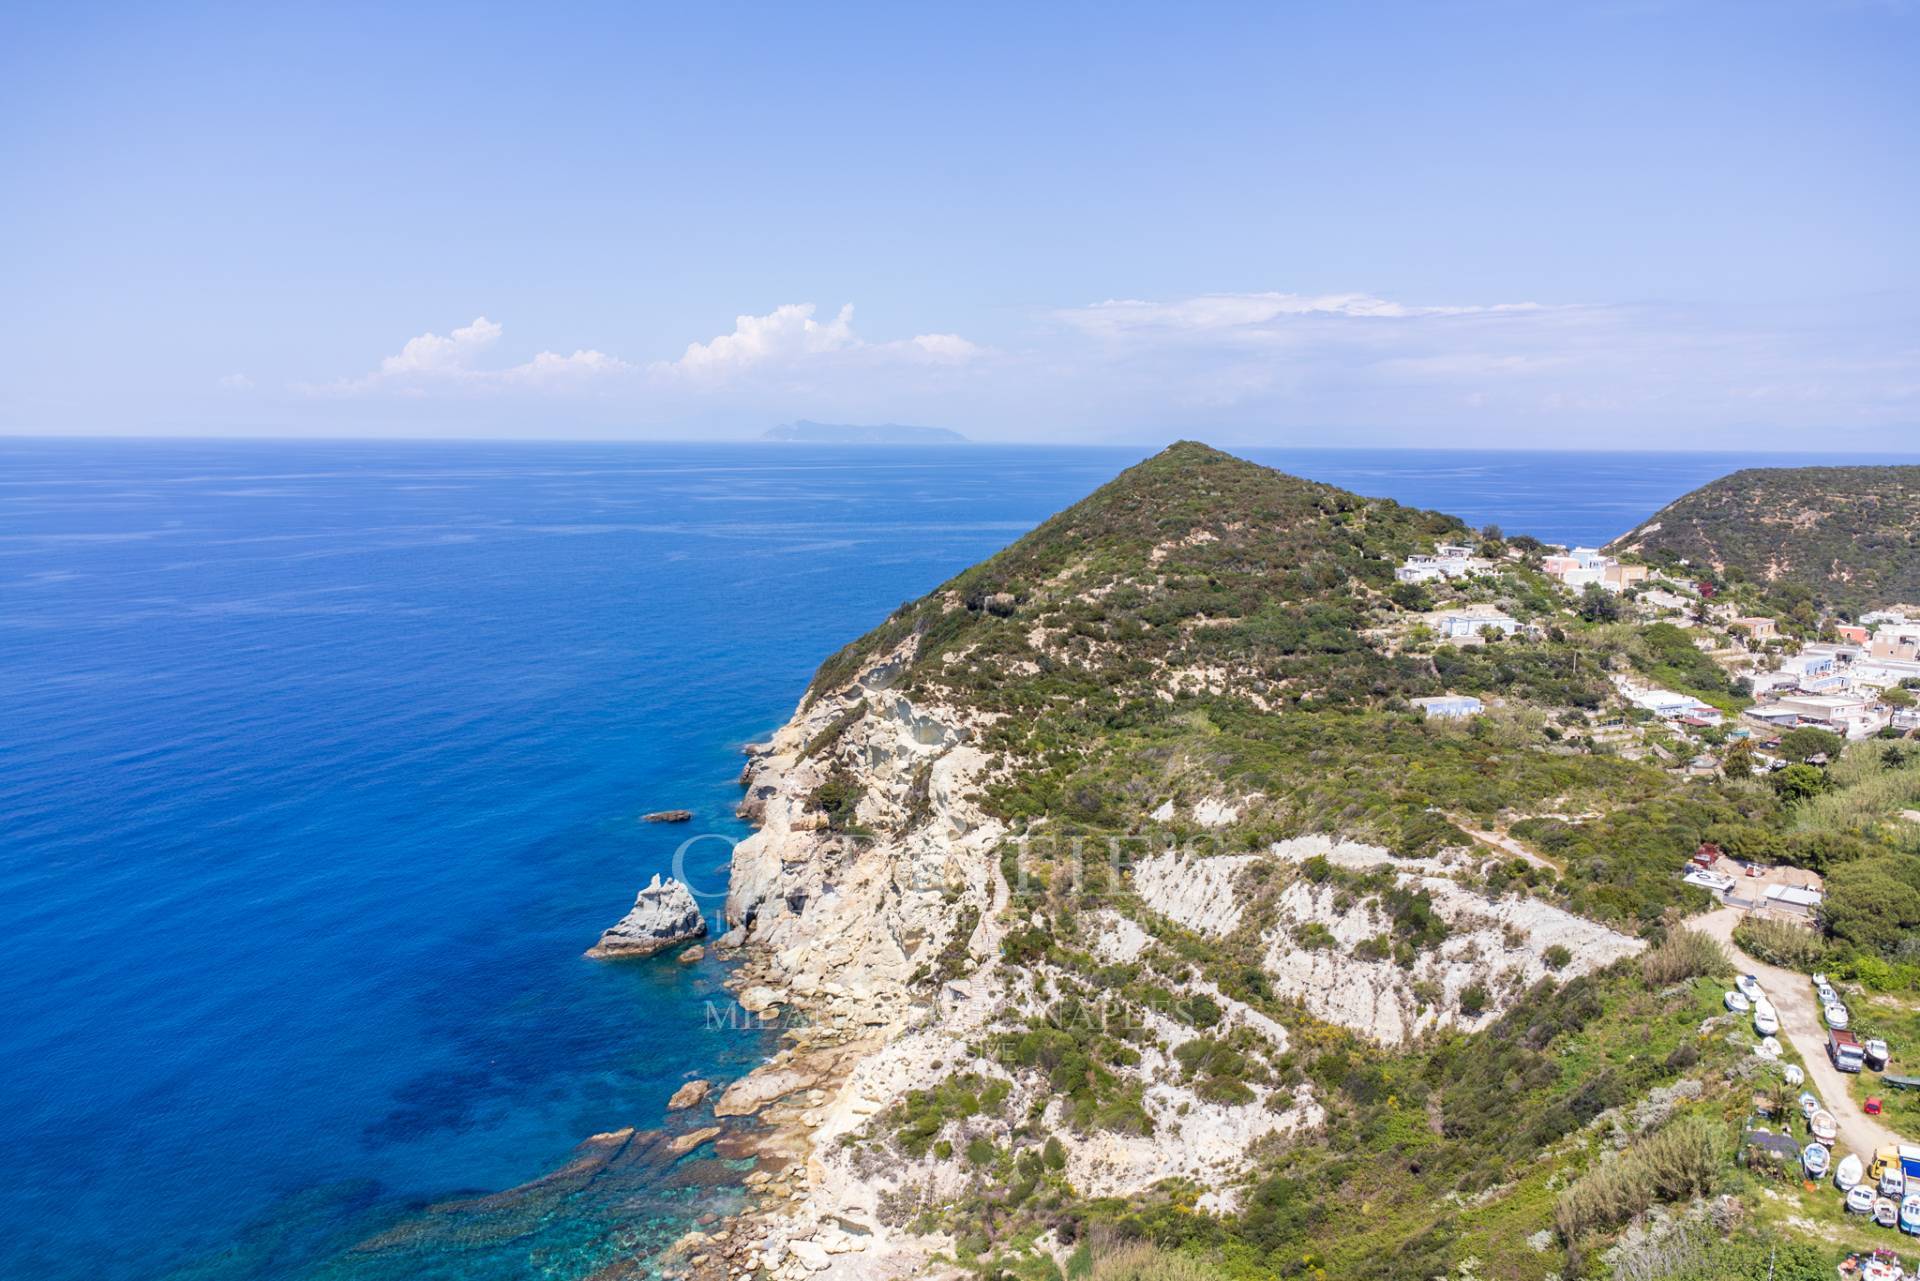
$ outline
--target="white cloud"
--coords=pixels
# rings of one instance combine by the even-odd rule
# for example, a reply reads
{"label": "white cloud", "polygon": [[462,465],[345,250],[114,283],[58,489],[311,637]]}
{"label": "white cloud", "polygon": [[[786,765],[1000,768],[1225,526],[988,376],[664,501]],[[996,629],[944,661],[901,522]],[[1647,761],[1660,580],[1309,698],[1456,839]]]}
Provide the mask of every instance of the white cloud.
{"label": "white cloud", "polygon": [[852,330],[852,304],[845,304],[830,323],[814,320],[815,304],[783,304],[765,316],[737,315],[733,332],[715,337],[707,343],[691,342],[680,360],[662,363],[655,367],[693,376],[717,376],[758,365],[843,350],[860,345]]}
{"label": "white cloud", "polygon": [[408,340],[399,353],[381,361],[380,375],[391,378],[420,374],[456,374],[467,370],[474,355],[497,341],[503,331],[501,326],[481,316],[468,325],[453,330],[450,336],[444,337],[430,332]]}
{"label": "white cloud", "polygon": [[408,340],[396,354],[384,357],[375,371],[364,376],[320,385],[297,384],[294,390],[314,395],[348,395],[382,393],[419,397],[437,391],[461,390],[474,391],[512,387],[548,390],[581,384],[586,380],[630,371],[632,365],[598,350],[583,349],[566,356],[543,350],[522,364],[502,367],[481,364],[479,358],[501,338],[504,327],[482,316],[444,336],[430,331]]}
{"label": "white cloud", "polygon": [[652,368],[656,374],[711,384],[724,382],[753,370],[792,373],[836,361],[870,367],[876,363],[963,365],[988,354],[988,349],[953,333],[931,333],[889,342],[869,343],[854,331],[852,303],[843,305],[830,321],[817,320],[815,303],[782,304],[766,315],[737,315],[733,331],[704,342],[691,342],[678,360],[657,362]]}
{"label": "white cloud", "polygon": [[1363,293],[1308,295],[1279,292],[1207,294],[1167,303],[1133,299],[1111,300],[1055,311],[1053,317],[1087,333],[1111,338],[1148,333],[1207,333],[1266,328],[1293,318],[1408,319],[1540,311],[1539,304],[1525,302],[1485,305],[1417,305],[1398,302]]}
{"label": "white cloud", "polygon": [[251,390],[254,386],[253,380],[243,373],[235,372],[222,376],[217,380],[216,385],[220,390],[232,392]]}
{"label": "white cloud", "polygon": [[949,365],[964,364],[987,354],[987,349],[957,334],[937,333],[920,335],[900,343],[886,345],[888,349],[898,348],[904,355],[931,363]]}

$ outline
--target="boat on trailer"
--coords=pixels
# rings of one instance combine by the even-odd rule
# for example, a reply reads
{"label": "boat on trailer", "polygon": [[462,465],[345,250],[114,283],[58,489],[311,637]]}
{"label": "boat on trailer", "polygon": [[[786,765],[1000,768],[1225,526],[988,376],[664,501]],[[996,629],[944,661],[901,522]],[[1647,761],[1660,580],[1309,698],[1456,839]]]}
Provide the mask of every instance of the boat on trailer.
{"label": "boat on trailer", "polygon": [[1899,1219],[1899,1205],[1892,1198],[1880,1197],[1875,1200],[1873,1210],[1874,1220],[1878,1226],[1891,1229],[1897,1226]]}
{"label": "boat on trailer", "polygon": [[1911,1235],[1920,1236],[1920,1194],[1910,1194],[1901,1202],[1899,1218],[1900,1230]]}
{"label": "boat on trailer", "polygon": [[1859,1274],[1863,1281],[1904,1281],[1906,1274],[1897,1256],[1893,1251],[1881,1248],[1875,1250],[1867,1258],[1858,1260]]}

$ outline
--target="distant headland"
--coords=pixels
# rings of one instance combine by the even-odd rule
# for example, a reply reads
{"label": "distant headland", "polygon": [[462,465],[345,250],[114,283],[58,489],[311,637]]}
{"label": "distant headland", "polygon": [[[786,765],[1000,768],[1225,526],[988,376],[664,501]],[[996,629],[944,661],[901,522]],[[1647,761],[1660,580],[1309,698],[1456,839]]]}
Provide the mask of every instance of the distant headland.
{"label": "distant headland", "polygon": [[962,444],[970,442],[961,433],[946,428],[892,424],[861,425],[829,424],[801,420],[769,428],[762,436],[763,440],[790,442],[828,444]]}

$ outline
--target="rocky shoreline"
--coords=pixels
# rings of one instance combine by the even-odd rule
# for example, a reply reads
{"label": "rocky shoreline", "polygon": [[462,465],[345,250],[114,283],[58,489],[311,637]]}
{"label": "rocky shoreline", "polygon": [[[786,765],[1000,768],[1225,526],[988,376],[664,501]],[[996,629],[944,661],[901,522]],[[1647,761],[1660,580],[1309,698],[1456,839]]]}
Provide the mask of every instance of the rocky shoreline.
{"label": "rocky shoreline", "polygon": [[[845,689],[805,704],[769,743],[749,749],[741,813],[758,828],[735,852],[726,912],[729,931],[711,946],[734,964],[726,983],[746,1017],[780,1029],[784,1044],[768,1061],[706,1101],[723,1131],[714,1144],[725,1157],[752,1157],[750,1209],[687,1234],[661,1261],[667,1274],[702,1281],[799,1281],[816,1273],[874,1279],[926,1274],[948,1240],[916,1236],[884,1221],[877,1182],[862,1175],[854,1148],[840,1142],[907,1094],[941,1079],[945,1062],[966,1058],[962,1039],[987,1018],[987,1003],[967,999],[998,961],[1000,930],[994,919],[1009,897],[994,856],[1000,828],[975,808],[969,794],[985,763],[965,719],[945,709],[920,709],[883,688],[904,653],[874,663]],[[833,767],[810,748],[828,732],[842,733],[861,762],[858,836],[824,824],[811,799]],[[955,945],[976,964],[968,983],[948,985],[938,997],[917,996],[911,982],[926,960]]]}

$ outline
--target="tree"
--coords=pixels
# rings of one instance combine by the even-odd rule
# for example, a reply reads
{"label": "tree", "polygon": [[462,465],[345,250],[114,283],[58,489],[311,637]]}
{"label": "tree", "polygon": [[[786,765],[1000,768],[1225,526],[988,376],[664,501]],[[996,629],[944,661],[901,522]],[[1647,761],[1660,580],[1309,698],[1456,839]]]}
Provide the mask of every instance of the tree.
{"label": "tree", "polygon": [[1827,775],[1816,767],[1805,764],[1792,764],[1774,774],[1771,780],[1773,788],[1783,801],[1789,804],[1814,797],[1828,790],[1830,783]]}
{"label": "tree", "polygon": [[1420,583],[1398,583],[1390,590],[1389,595],[1396,605],[1405,610],[1413,612],[1424,612],[1433,608],[1432,597]]}
{"label": "tree", "polygon": [[1838,756],[1844,745],[1844,739],[1837,734],[1810,726],[1801,726],[1785,733],[1780,740],[1780,752],[1788,761],[1804,762],[1817,755],[1824,755],[1830,760]]}
{"label": "tree", "polygon": [[1915,705],[1916,700],[1914,694],[1908,689],[1903,686],[1895,686],[1885,690],[1881,696],[1881,701],[1890,706],[1900,708],[1909,708]]}
{"label": "tree", "polygon": [[1620,604],[1616,597],[1597,584],[1589,583],[1584,586],[1578,609],[1580,617],[1589,622],[1617,622],[1621,615]]}
{"label": "tree", "polygon": [[1892,854],[1847,862],[1831,870],[1826,880],[1827,897],[1821,908],[1824,925],[1833,936],[1882,956],[1893,957],[1920,926],[1920,858]]}

